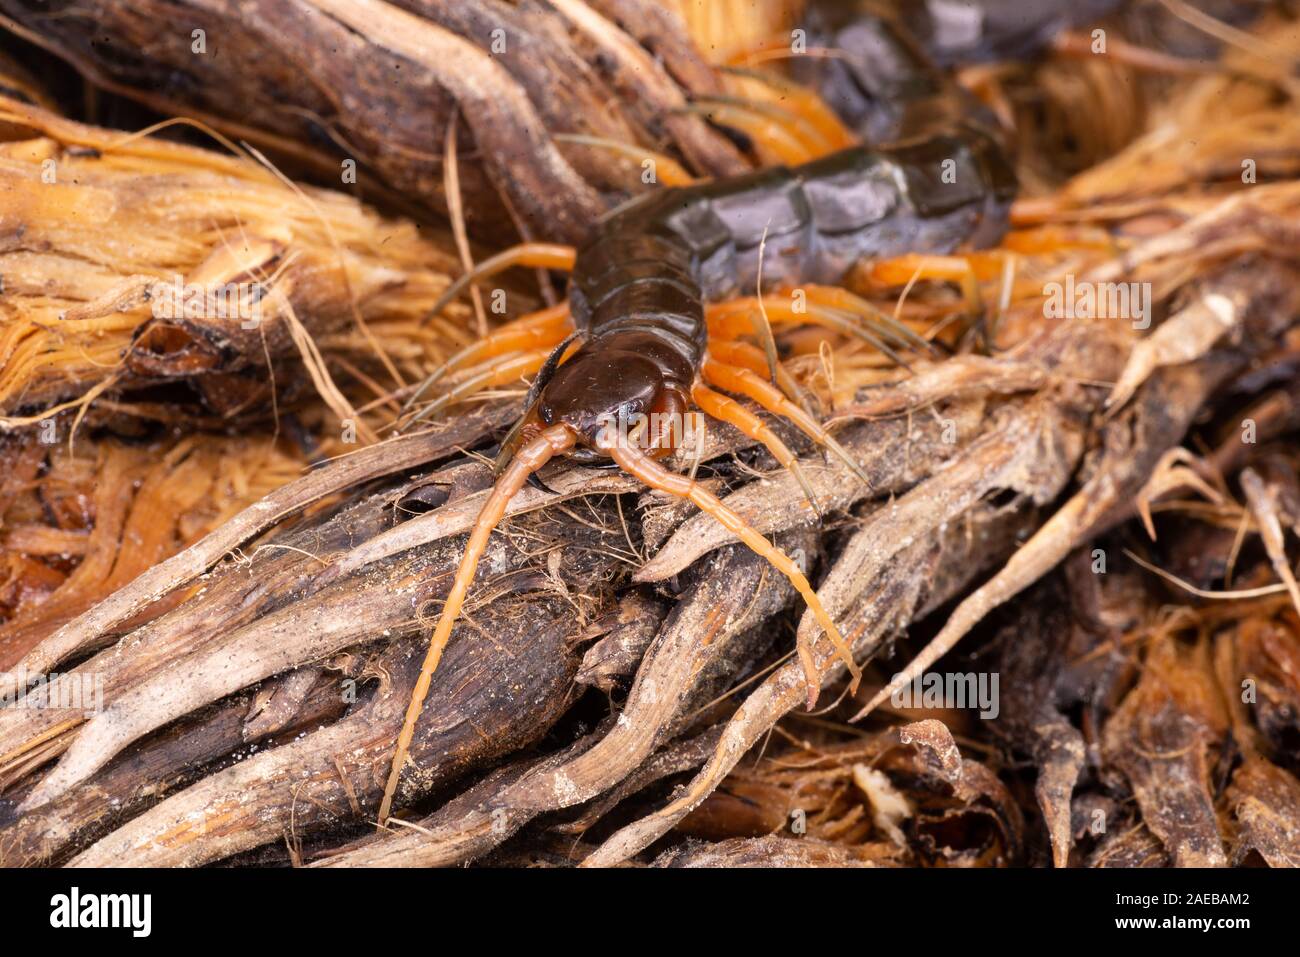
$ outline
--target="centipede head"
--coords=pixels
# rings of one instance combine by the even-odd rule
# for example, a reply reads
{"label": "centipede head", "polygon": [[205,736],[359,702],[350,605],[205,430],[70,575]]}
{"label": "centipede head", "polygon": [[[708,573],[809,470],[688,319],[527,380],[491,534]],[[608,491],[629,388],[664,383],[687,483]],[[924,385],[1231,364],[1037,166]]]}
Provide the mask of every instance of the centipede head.
{"label": "centipede head", "polygon": [[560,366],[539,397],[536,409],[541,423],[545,425],[563,424],[574,432],[581,446],[570,455],[581,461],[592,461],[604,457],[598,448],[603,429],[617,428],[626,430],[624,434],[634,433],[641,426],[640,444],[654,455],[661,456],[673,451],[673,441],[679,430],[672,429],[672,421],[687,412],[685,393],[670,381],[660,363],[641,353],[618,350],[589,350],[584,349]]}

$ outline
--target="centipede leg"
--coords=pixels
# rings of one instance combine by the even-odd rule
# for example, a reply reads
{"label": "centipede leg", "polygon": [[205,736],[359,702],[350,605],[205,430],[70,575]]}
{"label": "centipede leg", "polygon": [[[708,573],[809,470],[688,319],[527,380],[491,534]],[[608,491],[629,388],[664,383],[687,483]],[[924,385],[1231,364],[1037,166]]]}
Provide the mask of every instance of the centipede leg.
{"label": "centipede leg", "polygon": [[816,129],[832,150],[846,148],[855,144],[857,140],[840,119],[826,104],[824,100],[807,88],[785,79],[774,73],[733,66],[722,68],[722,72],[771,89],[784,107],[800,116],[802,120]]}
{"label": "centipede leg", "polygon": [[701,371],[704,378],[710,385],[746,396],[770,413],[786,418],[817,444],[835,454],[866,486],[871,484],[865,472],[849,452],[807,412],[791,401],[777,389],[748,369],[724,363],[710,355],[706,355]]}
{"label": "centipede leg", "polygon": [[858,317],[901,345],[905,345],[922,352],[934,352],[934,346],[903,323],[882,311],[866,300],[842,288],[811,284],[799,287],[806,293],[808,302],[847,312]]}
{"label": "centipede leg", "polygon": [[[715,338],[710,340],[710,350],[721,362],[746,368],[765,380],[770,374],[769,364],[765,353],[752,344],[744,341]],[[784,394],[812,416],[814,399],[808,392],[790,373],[783,363],[778,361],[775,370],[776,385]]]}
{"label": "centipede leg", "polygon": [[872,278],[890,284],[901,284],[924,279],[954,282],[961,288],[972,323],[987,346],[987,333],[983,321],[985,313],[978,272],[971,260],[966,257],[912,254],[877,263],[872,272]]}
{"label": "centipede leg", "polygon": [[520,350],[534,350],[554,345],[563,339],[572,327],[567,302],[523,316],[501,327],[490,334],[471,343],[452,355],[424,379],[419,384],[406,400],[402,408],[403,415],[409,411],[429,389],[449,374],[484,360]]}
{"label": "centipede leg", "polygon": [[538,372],[546,362],[552,350],[542,349],[515,355],[489,364],[480,371],[472,373],[399,424],[399,428],[404,429],[417,422],[430,418],[449,406],[487,388],[509,384]]}
{"label": "centipede leg", "polygon": [[965,290],[973,285],[978,293],[978,281],[995,277],[1001,268],[1001,254],[988,252],[965,255],[909,254],[879,261],[872,266],[871,279],[891,285],[901,285],[914,278],[955,282]]}
{"label": "centipede leg", "polygon": [[[1116,237],[1104,229],[1084,224],[1052,224],[1010,231],[1003,238],[1000,249],[1028,255],[1049,255],[1069,251],[1090,250],[1117,255],[1123,250]],[[999,253],[983,253],[983,257],[996,256]]]}
{"label": "centipede leg", "polygon": [[697,383],[692,390],[692,397],[701,410],[718,420],[733,426],[750,438],[763,444],[783,468],[790,471],[800,485],[811,507],[820,516],[820,509],[813,490],[795,455],[762,419],[734,400],[711,389],[702,383]]}
{"label": "centipede leg", "polygon": [[689,111],[705,115],[714,123],[736,129],[764,147],[778,162],[789,165],[798,165],[814,159],[817,153],[790,131],[787,123],[768,115],[750,105],[740,105],[715,99],[704,105],[687,107]]}
{"label": "centipede leg", "polygon": [[500,521],[511,498],[521,489],[528,478],[554,456],[573,447],[576,437],[566,426],[557,425],[548,428],[521,449],[500,477],[480,512],[468,541],[454,581],[436,625],[399,734],[379,813],[380,826],[386,821],[404,762],[432,679],[475,574],[479,560],[485,551],[491,534]]}
{"label": "centipede leg", "polygon": [[[797,308],[789,296],[764,296],[761,304],[770,322],[794,325],[818,325],[838,332],[848,337],[860,339],[900,366],[910,368],[908,364],[885,338],[894,338],[897,343],[909,347],[899,336],[898,332],[888,333],[883,329],[873,330],[872,325],[845,311],[811,303]],[[710,307],[707,314],[710,339],[731,339],[745,334],[753,329],[748,310],[759,309],[759,299],[751,297],[731,301]]]}
{"label": "centipede leg", "polygon": [[517,266],[553,269],[567,272],[572,271],[576,258],[576,250],[569,246],[535,242],[517,245],[485,260],[450,284],[443,294],[430,309],[422,321],[426,322],[436,315],[460,294],[471,283]]}
{"label": "centipede leg", "polygon": [[800,143],[812,158],[832,152],[837,146],[800,112],[791,108],[785,100],[775,102],[759,98],[750,98],[731,96],[710,97],[696,97],[695,102],[703,106],[723,104],[753,113],[770,121],[781,129],[784,135]]}
{"label": "centipede leg", "polygon": [[683,166],[669,155],[651,150],[639,145],[607,138],[582,134],[556,134],[552,137],[556,142],[577,144],[605,149],[630,157],[640,162],[650,161],[654,166],[656,182],[665,187],[689,186],[698,180]]}
{"label": "centipede leg", "polygon": [[[649,487],[689,501],[717,521],[758,555],[769,562],[788,579],[804,598],[814,617],[824,630],[852,676],[852,687],[856,689],[861,673],[843,636],[824,608],[808,580],[789,557],[751,527],[736,513],[692,479],[667,471],[639,449],[616,439],[600,443],[600,448],[612,457],[622,469]],[[797,649],[808,686],[808,705],[810,710],[814,707],[820,690],[820,674],[813,659],[810,646],[801,641]]]}
{"label": "centipede leg", "polygon": [[406,413],[434,385],[449,373],[487,359],[521,350],[532,350],[556,346],[572,329],[572,322],[567,302],[523,316],[501,327],[492,333],[472,343],[454,354],[422,381],[403,406],[402,413]]}

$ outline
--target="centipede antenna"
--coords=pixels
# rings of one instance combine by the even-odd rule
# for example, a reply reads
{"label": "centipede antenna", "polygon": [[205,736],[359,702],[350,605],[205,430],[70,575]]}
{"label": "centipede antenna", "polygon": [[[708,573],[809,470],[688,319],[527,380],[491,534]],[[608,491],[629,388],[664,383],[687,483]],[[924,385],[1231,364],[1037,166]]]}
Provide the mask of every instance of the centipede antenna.
{"label": "centipede antenna", "polygon": [[566,426],[557,425],[544,430],[539,436],[522,448],[497,482],[479,513],[434,631],[399,734],[379,813],[380,827],[386,822],[398,782],[430,684],[492,532],[500,522],[511,498],[520,491],[527,479],[553,457],[573,447],[576,437]]}
{"label": "centipede antenna", "polygon": [[437,315],[471,283],[490,276],[515,266],[523,266],[572,271],[576,257],[576,251],[573,247],[546,243],[524,243],[506,250],[483,261],[451,283],[420,321],[421,327]]}
{"label": "centipede antenna", "polygon": [[[695,481],[668,471],[632,445],[614,439],[600,442],[599,446],[625,471],[649,487],[691,502],[734,534],[755,553],[769,562],[791,582],[804,598],[814,617],[824,630],[852,676],[851,690],[855,690],[861,675],[850,649],[806,577],[786,554],[751,527],[744,519]],[[801,640],[798,650],[808,686],[808,705],[810,710],[814,707],[820,690],[820,675],[808,645]]]}

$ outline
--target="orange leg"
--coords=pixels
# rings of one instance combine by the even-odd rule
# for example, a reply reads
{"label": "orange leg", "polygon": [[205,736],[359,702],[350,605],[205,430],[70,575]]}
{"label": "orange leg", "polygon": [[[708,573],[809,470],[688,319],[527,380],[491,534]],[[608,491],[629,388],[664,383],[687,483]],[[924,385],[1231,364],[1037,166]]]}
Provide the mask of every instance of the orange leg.
{"label": "orange leg", "polygon": [[766,354],[751,343],[739,340],[711,339],[709,345],[709,353],[721,362],[748,369],[761,379],[770,381],[774,370],[776,384],[782,393],[810,416],[815,416],[814,408],[817,400],[790,373],[779,360],[774,368],[770,367]]}
{"label": "orange leg", "polygon": [[576,258],[576,251],[573,247],[546,243],[524,243],[506,250],[480,263],[471,271],[462,275],[452,283],[426,314],[425,321],[437,314],[472,282],[489,277],[512,267],[523,266],[569,271],[573,269]]}
{"label": "orange leg", "polygon": [[[768,379],[770,374],[768,360],[763,351],[750,343],[738,340],[712,339],[709,344],[709,352],[720,361],[748,369],[761,378]],[[781,391],[788,397],[798,402],[804,397],[805,391],[784,366],[779,361],[775,368],[776,382]]]}
{"label": "orange leg", "polygon": [[794,55],[791,50],[790,35],[778,33],[757,40],[745,47],[732,52],[725,61],[728,66],[749,65],[775,60],[787,59]]}
{"label": "orange leg", "polygon": [[718,420],[733,426],[750,438],[763,444],[782,466],[792,473],[800,485],[814,512],[821,514],[812,488],[795,455],[762,419],[734,400],[713,390],[701,383],[697,383],[692,390],[692,398],[703,411]]}
{"label": "orange leg", "polygon": [[812,158],[826,155],[834,151],[836,147],[820,130],[801,113],[793,109],[784,101],[772,101],[762,98],[727,97],[699,97],[694,101],[706,107],[721,104],[748,111],[763,117],[780,126],[789,137],[799,142]]}
{"label": "orange leg", "polygon": [[969,317],[980,338],[986,345],[991,336],[983,321],[985,311],[980,285],[981,277],[992,278],[1000,273],[1003,267],[1003,258],[995,254],[973,254],[969,256],[951,256],[911,254],[879,262],[872,269],[872,279],[892,285],[904,285],[920,279],[956,282],[962,289]]}
{"label": "orange leg", "polygon": [[501,519],[510,500],[523,486],[530,476],[554,456],[574,447],[576,437],[566,426],[556,425],[547,429],[521,449],[499,479],[480,512],[468,541],[453,583],[434,631],[398,737],[395,753],[379,811],[379,824],[383,824],[387,819],[400,774],[434,673],[438,665],[491,534]]}
{"label": "orange leg", "polygon": [[[762,307],[771,323],[795,325],[819,325],[863,341],[903,367],[910,368],[902,356],[867,324],[845,311],[811,303],[798,307],[789,295],[769,295],[762,298]],[[745,297],[710,306],[706,311],[710,340],[733,339],[754,331],[750,313],[759,308],[759,299],[755,297]]]}
{"label": "orange leg", "polygon": [[[615,441],[600,446],[623,470],[649,487],[689,501],[738,537],[752,550],[779,570],[803,596],[811,612],[825,631],[853,677],[853,688],[860,678],[861,671],[853,660],[851,651],[833,621],[825,610],[808,580],[789,557],[746,523],[741,517],[692,479],[667,471],[638,449]],[[810,710],[814,707],[820,690],[820,676],[807,643],[800,642],[798,651],[808,686],[808,705]]]}
{"label": "orange leg", "polygon": [[637,145],[606,138],[581,134],[556,134],[552,138],[558,142],[574,143],[617,152],[643,162],[649,160],[654,164],[656,181],[661,185],[667,187],[688,186],[698,181],[685,167],[669,156]]}
{"label": "orange leg", "polygon": [[744,395],[769,412],[787,419],[819,445],[833,452],[865,484],[870,486],[870,481],[863,469],[845,448],[836,441],[812,416],[751,370],[725,364],[707,354],[701,370],[705,380],[714,386]]}
{"label": "orange leg", "polygon": [[[709,351],[719,359],[730,364],[746,368],[760,376],[767,376],[769,372],[766,357],[761,350],[749,343],[738,340],[711,339],[709,343]],[[778,365],[778,374],[783,370]]]}
{"label": "orange leg", "polygon": [[515,351],[554,347],[559,344],[573,328],[567,302],[557,305],[522,317],[501,327],[489,335],[470,344],[453,355],[422,382],[403,406],[403,412],[407,411],[423,396],[425,392],[451,371],[464,368],[480,361]]}
{"label": "orange leg", "polygon": [[872,270],[872,279],[890,285],[903,285],[918,279],[927,279],[954,282],[961,286],[969,304],[974,309],[983,308],[979,284],[980,278],[991,279],[1001,273],[1001,258],[991,254],[977,254],[972,257],[910,254],[876,263]]}
{"label": "orange leg", "polygon": [[467,377],[426,405],[400,425],[404,428],[435,415],[448,406],[484,389],[512,383],[523,377],[534,375],[544,365],[552,350],[548,348],[519,354],[488,364],[486,368]]}
{"label": "orange leg", "polygon": [[924,352],[933,350],[933,345],[904,324],[881,310],[868,301],[840,287],[811,284],[801,287],[809,302],[850,313],[860,318],[900,345]]}
{"label": "orange leg", "polygon": [[1015,226],[1031,226],[1048,221],[1068,209],[1069,203],[1058,196],[1044,197],[1021,197],[1013,202],[1009,215],[1010,223]]}
{"label": "orange leg", "polygon": [[741,67],[724,67],[723,72],[757,83],[774,92],[783,107],[801,118],[803,122],[814,128],[825,143],[829,152],[856,145],[858,140],[820,96],[804,86],[789,81],[774,73],[748,69]]}
{"label": "orange leg", "polygon": [[737,129],[764,147],[781,163],[789,165],[799,165],[814,159],[816,154],[795,135],[789,129],[786,123],[768,116],[753,108],[714,100],[704,106],[692,108],[693,111],[704,113],[715,123]]}
{"label": "orange leg", "polygon": [[1041,255],[1064,251],[1073,251],[1082,249],[1109,252],[1115,252],[1117,245],[1115,238],[1105,230],[1090,226],[1073,224],[1069,225],[1049,225],[1028,229],[1010,231],[1003,237],[1002,248],[1027,255]]}

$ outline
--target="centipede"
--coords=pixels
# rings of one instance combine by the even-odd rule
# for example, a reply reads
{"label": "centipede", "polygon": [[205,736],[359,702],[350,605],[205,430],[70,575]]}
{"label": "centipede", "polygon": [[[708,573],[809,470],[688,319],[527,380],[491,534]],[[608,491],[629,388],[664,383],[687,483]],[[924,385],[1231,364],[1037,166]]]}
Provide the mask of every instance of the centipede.
{"label": "centipede", "polygon": [[[818,324],[864,340],[901,363],[903,350],[934,351],[934,345],[836,285],[857,263],[917,253],[918,276],[961,281],[963,268],[947,252],[993,246],[1003,237],[1018,188],[1006,137],[993,112],[937,65],[1031,52],[1080,17],[1099,15],[1118,3],[988,3],[978,31],[955,32],[942,22],[942,5],[917,4],[918,12],[900,19],[853,4],[814,3],[807,14],[810,42],[834,55],[804,59],[798,79],[818,91],[843,125],[821,124],[827,142],[847,127],[857,140],[801,165],[779,166],[713,182],[666,186],[623,204],[600,221],[580,248],[528,242],[485,261],[447,288],[434,313],[476,281],[518,265],[570,272],[567,301],[503,326],[454,355],[407,399],[406,428],[476,391],[532,375],[524,413],[501,445],[494,487],[480,510],[431,637],[396,746],[380,812],[384,822],[434,673],[471,588],[481,558],[510,501],[549,462],[559,457],[617,467],[650,489],[689,502],[712,517],[790,581],[847,667],[853,689],[862,675],[846,642],[799,565],[693,477],[670,471],[663,461],[681,447],[680,416],[695,410],[732,427],[765,449],[800,482],[814,519],[819,506],[792,450],[744,400],[793,426],[825,454],[838,459],[857,481],[870,482],[862,467],[783,381],[779,360],[750,320],[756,309],[770,325]],[[816,705],[822,682],[806,641],[796,649],[805,675],[809,710]],[[768,293],[797,285],[807,298],[803,309]],[[439,382],[468,370],[453,387],[419,405]]]}

